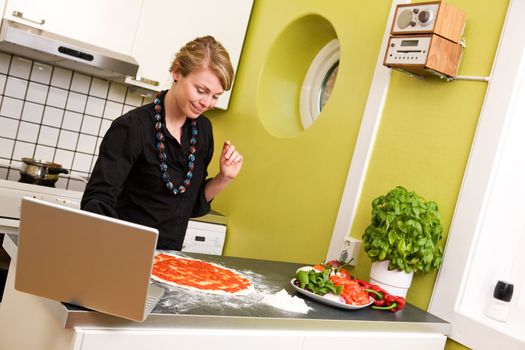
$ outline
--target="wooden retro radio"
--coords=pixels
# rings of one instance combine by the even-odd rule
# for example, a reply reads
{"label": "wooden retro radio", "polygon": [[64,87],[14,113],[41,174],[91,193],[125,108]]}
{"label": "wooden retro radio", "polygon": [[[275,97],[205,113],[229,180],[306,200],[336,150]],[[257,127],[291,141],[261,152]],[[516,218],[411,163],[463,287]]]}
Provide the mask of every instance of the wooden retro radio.
{"label": "wooden retro radio", "polygon": [[442,1],[416,3],[397,5],[388,46],[385,54],[384,65],[390,68],[401,70],[417,76],[437,75],[441,77],[454,77],[457,73],[462,53],[462,47],[460,43],[465,24],[465,12]]}

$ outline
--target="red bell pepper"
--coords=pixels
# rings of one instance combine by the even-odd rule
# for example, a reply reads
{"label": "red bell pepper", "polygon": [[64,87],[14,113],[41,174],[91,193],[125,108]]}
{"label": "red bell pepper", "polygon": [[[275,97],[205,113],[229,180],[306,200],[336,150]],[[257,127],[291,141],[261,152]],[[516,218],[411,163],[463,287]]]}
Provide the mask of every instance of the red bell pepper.
{"label": "red bell pepper", "polygon": [[372,306],[373,309],[382,310],[388,310],[392,312],[396,312],[402,310],[404,307],[406,303],[405,299],[403,297],[387,294],[384,299],[386,305],[384,306]]}

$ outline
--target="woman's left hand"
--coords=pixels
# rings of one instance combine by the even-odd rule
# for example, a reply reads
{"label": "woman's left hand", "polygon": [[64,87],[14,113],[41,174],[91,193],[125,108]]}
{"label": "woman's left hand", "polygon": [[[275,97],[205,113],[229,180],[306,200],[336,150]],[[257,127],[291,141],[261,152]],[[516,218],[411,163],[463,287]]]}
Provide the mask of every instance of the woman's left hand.
{"label": "woman's left hand", "polygon": [[238,153],[233,144],[229,141],[225,141],[222,151],[220,159],[220,174],[224,177],[228,179],[233,179],[237,176],[241,169],[243,163],[243,159],[242,155]]}

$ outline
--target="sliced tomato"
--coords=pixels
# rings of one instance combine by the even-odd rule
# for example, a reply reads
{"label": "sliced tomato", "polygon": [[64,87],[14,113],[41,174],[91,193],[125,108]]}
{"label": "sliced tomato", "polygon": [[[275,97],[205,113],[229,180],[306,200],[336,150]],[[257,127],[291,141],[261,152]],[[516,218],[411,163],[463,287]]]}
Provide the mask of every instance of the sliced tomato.
{"label": "sliced tomato", "polygon": [[347,304],[358,305],[362,305],[366,304],[370,301],[370,297],[363,287],[358,284],[355,280],[351,280],[344,283],[343,292],[342,290],[341,296]]}
{"label": "sliced tomato", "polygon": [[324,266],[320,264],[316,264],[318,265],[314,265],[313,268],[314,269],[317,271],[322,272],[324,270]]}
{"label": "sliced tomato", "polygon": [[343,268],[343,269],[340,270],[339,273],[341,276],[341,277],[346,279],[351,280],[351,275],[347,270]]}

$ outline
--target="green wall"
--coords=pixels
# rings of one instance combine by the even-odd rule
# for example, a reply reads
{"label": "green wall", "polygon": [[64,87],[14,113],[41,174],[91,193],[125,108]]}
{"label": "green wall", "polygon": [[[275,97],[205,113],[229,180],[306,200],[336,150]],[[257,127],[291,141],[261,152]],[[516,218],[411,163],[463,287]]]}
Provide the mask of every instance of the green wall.
{"label": "green wall", "polygon": [[[213,204],[213,208],[229,216],[227,239],[224,254],[265,259],[311,263],[322,261],[326,255],[367,97],[390,7],[389,2],[296,0],[290,1],[256,0],[254,6],[228,111],[215,111],[212,117],[217,149],[225,138],[231,139],[245,158],[243,169],[236,181],[216,198]],[[284,51],[273,46],[283,32],[288,34],[290,23],[313,15],[324,18],[330,23],[341,44],[340,67],[336,84],[331,97],[318,120],[302,132],[276,129],[279,119],[298,113],[299,105],[297,94],[304,76],[297,81],[290,80],[297,75],[283,76],[280,82],[276,76],[269,77],[263,73],[269,71],[276,73],[279,69],[266,66],[268,61],[280,66],[281,71],[294,70],[302,66],[305,74],[312,57],[305,63],[300,51],[290,52],[279,60],[273,58],[272,53]],[[295,91],[295,97],[291,100],[292,92],[275,94],[267,90],[272,83],[277,90]],[[311,38],[312,33],[306,31],[301,40],[307,44]],[[218,169],[215,158],[210,173],[214,174]],[[260,86],[268,94],[260,93]],[[374,16],[362,16],[365,12]],[[276,110],[271,107],[285,106]]]}
{"label": "green wall", "polygon": [[[391,2],[387,0],[366,1],[256,0],[254,6],[231,101],[229,111],[215,111],[211,114],[218,149],[226,138],[233,140],[245,158],[244,168],[239,178],[214,201],[213,208],[229,216],[228,232],[225,250],[226,255],[308,263],[315,263],[323,260],[327,251],[373,74],[387,20]],[[417,80],[394,70],[386,103],[351,234],[359,239],[370,220],[371,200],[396,186],[402,185],[439,205],[445,237],[448,233],[487,85],[483,82],[469,81],[444,82],[438,79]],[[277,129],[281,119],[285,123],[298,117],[297,82],[292,81],[294,74],[268,77],[268,63],[281,66],[273,71],[285,72],[303,66],[305,57],[291,52],[277,60],[271,55],[289,24],[310,14],[327,19],[342,46],[338,78],[331,98],[317,121],[306,130],[292,133]],[[465,47],[458,75],[489,76],[509,0],[489,1],[449,0],[466,12]],[[407,300],[420,308],[427,309],[437,273],[416,274]],[[361,278],[368,278],[370,260],[362,253],[354,273]],[[446,349],[464,348],[451,341]],[[218,170],[216,157],[210,174]],[[278,93],[270,92],[273,85]]]}

